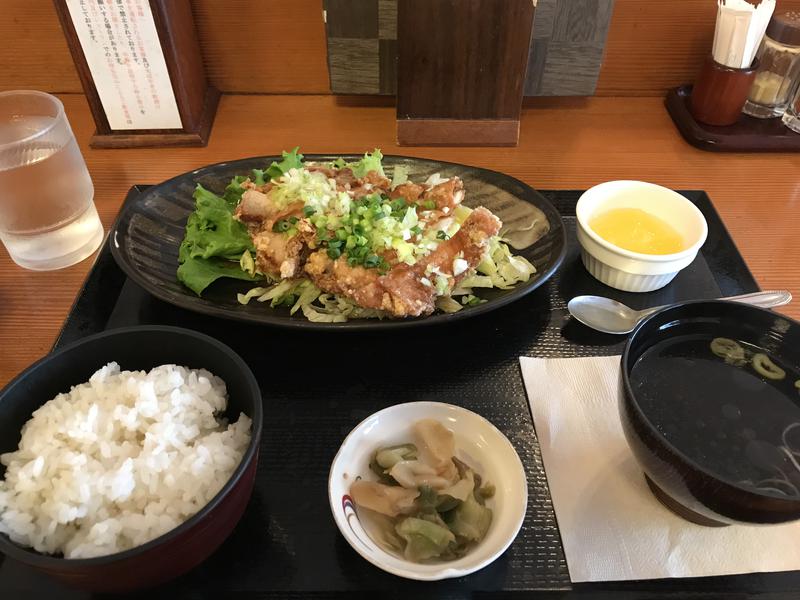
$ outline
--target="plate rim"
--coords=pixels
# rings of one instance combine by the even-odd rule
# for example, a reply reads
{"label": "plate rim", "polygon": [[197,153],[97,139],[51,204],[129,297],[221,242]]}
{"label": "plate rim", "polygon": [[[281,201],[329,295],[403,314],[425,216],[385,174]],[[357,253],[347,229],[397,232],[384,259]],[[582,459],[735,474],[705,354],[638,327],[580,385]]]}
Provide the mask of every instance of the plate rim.
{"label": "plate rim", "polygon": [[[465,168],[502,177],[538,196],[550,213],[558,217],[548,233],[558,232],[560,247],[556,256],[547,269],[543,271],[529,284],[515,287],[507,294],[488,302],[453,313],[436,313],[424,317],[400,319],[357,319],[336,323],[315,323],[305,319],[295,320],[266,312],[255,316],[251,313],[238,313],[223,307],[195,303],[191,296],[172,297],[150,282],[125,258],[117,238],[127,236],[127,232],[121,232],[120,227],[133,206],[144,194],[190,175],[196,178],[213,169],[254,160],[281,160],[279,155],[256,155],[204,165],[193,170],[184,172],[150,186],[131,200],[123,203],[108,234],[108,244],[115,262],[125,275],[150,295],[176,307],[200,314],[240,322],[271,326],[294,330],[327,331],[373,331],[447,324],[485,314],[508,305],[533,292],[549,280],[561,266],[567,253],[566,231],[562,215],[547,198],[530,185],[511,175],[487,168],[449,161],[386,153],[383,158],[397,159]],[[305,154],[303,158],[313,161],[322,161],[335,158],[358,159],[364,155],[351,153],[327,154]],[[534,204],[523,197],[519,199]]]}

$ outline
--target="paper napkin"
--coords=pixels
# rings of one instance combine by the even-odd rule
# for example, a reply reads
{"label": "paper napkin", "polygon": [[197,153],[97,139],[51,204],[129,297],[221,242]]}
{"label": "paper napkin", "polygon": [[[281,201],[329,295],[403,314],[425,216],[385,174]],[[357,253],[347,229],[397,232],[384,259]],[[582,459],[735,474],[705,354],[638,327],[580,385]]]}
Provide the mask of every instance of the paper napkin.
{"label": "paper napkin", "polygon": [[683,520],[661,505],[651,493],[624,437],[617,409],[620,356],[592,358],[544,359],[519,358],[572,582],[631,580],[680,577],[693,577],[800,569],[800,523],[766,526],[735,525],[719,528],[702,527]]}

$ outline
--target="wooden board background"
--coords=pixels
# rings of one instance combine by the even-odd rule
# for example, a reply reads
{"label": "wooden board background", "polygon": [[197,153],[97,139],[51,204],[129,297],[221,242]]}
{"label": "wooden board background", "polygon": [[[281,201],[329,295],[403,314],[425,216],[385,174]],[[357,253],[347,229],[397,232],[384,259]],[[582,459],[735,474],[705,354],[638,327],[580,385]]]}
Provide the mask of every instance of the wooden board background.
{"label": "wooden board background", "polygon": [[[528,45],[531,38],[534,10],[529,0],[503,0],[502,6],[494,0],[472,0],[465,2],[450,0],[400,0],[398,7],[398,94],[397,111],[398,119],[417,118],[460,119],[506,119],[519,120],[524,74],[528,58]],[[452,25],[442,32],[439,25],[446,22]],[[464,49],[469,49],[469,58],[464,58]]]}
{"label": "wooden board background", "polygon": [[[210,82],[224,92],[322,94],[329,93],[324,26],[322,20],[322,0],[191,0]],[[597,91],[600,96],[661,96],[666,89],[692,80],[704,55],[710,51],[716,10],[716,0],[673,0],[658,2],[647,0],[616,0]],[[50,0],[0,0],[0,89],[32,88],[55,92],[82,92],[81,87]],[[779,10],[800,9],[800,0],[779,0]]]}

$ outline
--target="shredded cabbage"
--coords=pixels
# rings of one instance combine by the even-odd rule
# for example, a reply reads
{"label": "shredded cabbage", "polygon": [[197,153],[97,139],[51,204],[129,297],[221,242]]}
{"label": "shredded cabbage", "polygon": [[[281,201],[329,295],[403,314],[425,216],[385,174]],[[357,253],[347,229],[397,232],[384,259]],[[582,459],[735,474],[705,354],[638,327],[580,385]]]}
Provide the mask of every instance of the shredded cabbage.
{"label": "shredded cabbage", "polygon": [[[466,290],[474,288],[489,288],[496,287],[491,277],[483,275],[474,274],[463,279],[460,284],[459,290]],[[458,295],[454,289],[453,295]],[[467,290],[462,293],[469,293]]]}
{"label": "shredded cabbage", "polygon": [[425,182],[426,185],[432,187],[445,183],[451,179],[449,178],[443,178],[440,173],[437,172],[428,177],[428,178]]}
{"label": "shredded cabbage", "polygon": [[[527,282],[536,271],[535,267],[523,257],[513,255],[506,244],[499,237],[495,237],[490,240],[488,253],[477,267],[477,271],[490,278],[493,287],[501,289],[509,289],[520,282]],[[462,283],[463,288],[471,287]],[[485,287],[482,285],[475,285],[474,287]]]}
{"label": "shredded cabbage", "polygon": [[387,314],[383,311],[364,308],[357,305],[349,299],[334,294],[324,294],[310,280],[285,280],[268,288],[264,287],[253,288],[245,294],[238,294],[237,298],[240,303],[245,305],[255,298],[259,303],[269,301],[272,307],[292,302],[290,314],[295,314],[299,309],[311,322],[344,322],[351,318],[383,318]]}
{"label": "shredded cabbage", "polygon": [[453,212],[453,216],[456,222],[459,226],[463,224],[472,212],[472,209],[463,205],[459,205],[455,207]]}
{"label": "shredded cabbage", "polygon": [[240,258],[239,263],[242,270],[247,273],[251,276],[255,276],[256,268],[255,262],[250,251],[249,250],[245,250]]}
{"label": "shredded cabbage", "polygon": [[314,285],[310,280],[303,280],[296,288],[295,292],[299,292],[297,299],[290,310],[290,314],[294,315],[296,311],[314,302],[321,295],[321,290]]}
{"label": "shredded cabbage", "polygon": [[393,175],[391,183],[391,189],[394,189],[400,185],[405,184],[408,180],[408,167],[404,165],[398,165],[394,167]]}
{"label": "shredded cabbage", "polygon": [[437,308],[443,312],[448,313],[454,313],[459,311],[464,308],[460,303],[449,296],[442,296],[437,299],[435,303]]}
{"label": "shredded cabbage", "polygon": [[250,290],[245,294],[237,293],[237,299],[240,304],[247,305],[249,301],[262,295],[268,292],[270,288],[259,287],[255,287]]}

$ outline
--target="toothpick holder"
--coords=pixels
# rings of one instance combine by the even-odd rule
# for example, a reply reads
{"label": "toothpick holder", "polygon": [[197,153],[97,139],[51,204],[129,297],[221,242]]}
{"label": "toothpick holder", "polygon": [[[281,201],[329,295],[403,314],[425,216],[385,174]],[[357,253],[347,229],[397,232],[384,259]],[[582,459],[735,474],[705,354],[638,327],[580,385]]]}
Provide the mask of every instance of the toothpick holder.
{"label": "toothpick holder", "polygon": [[726,126],[735,124],[740,118],[758,67],[758,60],[754,61],[751,67],[739,69],[726,66],[718,63],[709,54],[695,83],[690,100],[690,110],[694,118],[701,123],[717,126]]}

